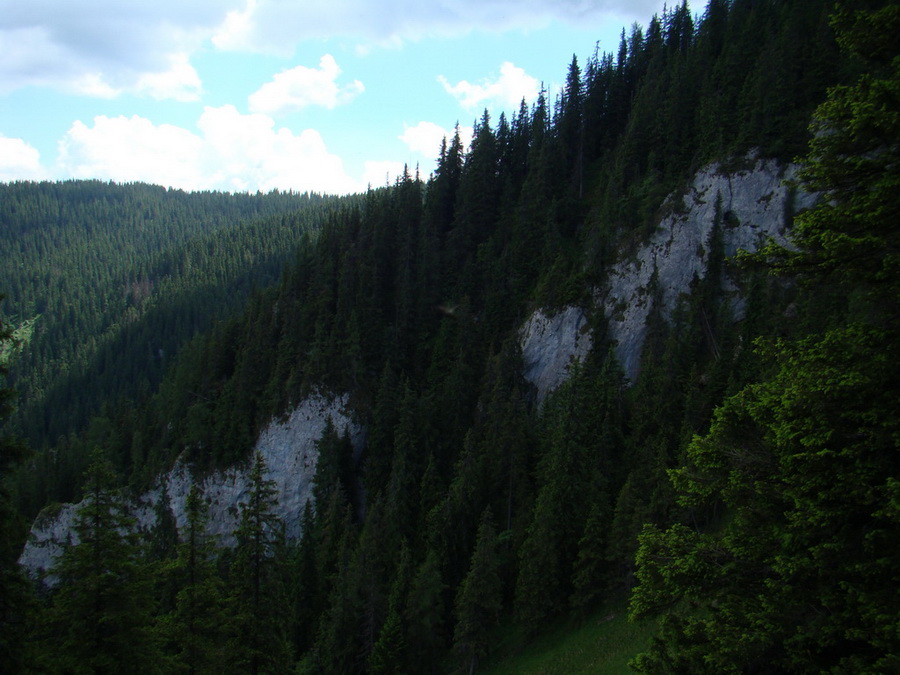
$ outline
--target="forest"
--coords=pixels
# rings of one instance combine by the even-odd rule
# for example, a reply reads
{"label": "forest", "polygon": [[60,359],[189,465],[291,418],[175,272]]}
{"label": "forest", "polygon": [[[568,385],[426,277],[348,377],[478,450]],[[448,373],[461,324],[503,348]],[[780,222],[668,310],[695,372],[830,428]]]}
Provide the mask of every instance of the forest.
{"label": "forest", "polygon": [[[501,632],[535,637],[555,622],[579,623],[603,607],[625,608],[634,621],[657,621],[655,636],[629,664],[641,673],[885,673],[900,670],[900,447],[898,328],[900,188],[900,6],[891,1],[711,0],[699,15],[683,2],[622,33],[618,51],[571,58],[559,97],[477,121],[471,146],[447,137],[432,177],[408,169],[394,184],[349,197],[285,193],[232,195],[83,181],[0,185],[0,322],[0,418],[0,662],[9,673],[231,672],[270,673],[473,673],[487,662]],[[739,165],[751,156],[799,164],[798,188],[822,196],[811,210],[789,215],[791,243],[727,258],[712,234],[707,276],[695,280],[671,314],[650,310],[637,376],[627,378],[593,295],[613,266],[643,244],[696,171],[714,161]],[[317,444],[318,462],[300,538],[289,539],[274,513],[275,490],[254,444],[264,426],[316,391],[348,396],[355,420],[365,431],[362,448],[330,424]],[[518,328],[534,311],[575,305],[587,312],[593,347],[541,406],[524,375]],[[249,470],[250,488],[231,547],[209,534],[200,478],[236,464]],[[17,562],[33,519],[50,519],[63,502],[79,503],[72,541],[43,579],[29,579]],[[152,531],[138,529],[128,498],[150,487],[179,460],[196,476],[181,525],[163,500]],[[722,290],[726,271],[744,295],[740,317]],[[721,213],[713,233],[734,225]]]}

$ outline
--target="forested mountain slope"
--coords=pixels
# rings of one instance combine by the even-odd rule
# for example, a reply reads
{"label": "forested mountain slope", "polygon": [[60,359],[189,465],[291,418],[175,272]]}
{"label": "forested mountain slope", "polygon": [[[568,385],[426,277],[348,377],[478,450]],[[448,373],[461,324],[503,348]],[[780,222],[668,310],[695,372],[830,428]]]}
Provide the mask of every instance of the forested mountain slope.
{"label": "forested mountain slope", "polygon": [[[278,284],[252,296],[244,312],[196,337],[183,349],[147,405],[120,419],[94,455],[82,505],[68,509],[76,538],[51,571],[62,582],[32,614],[31,632],[16,657],[62,673],[80,663],[158,664],[160,670],[357,673],[472,671],[490,649],[492,632],[502,623],[533,634],[557,616],[578,616],[634,588],[633,612],[664,617],[661,641],[634,663],[646,672],[806,672],[888,670],[897,651],[895,602],[896,557],[886,544],[898,535],[896,376],[897,87],[896,4],[856,3],[834,19],[845,50],[839,51],[827,2],[712,1],[699,19],[683,4],[624,35],[618,53],[572,61],[560,99],[479,122],[467,153],[456,136],[445,143],[432,179],[410,175],[323,215],[316,239],[304,241]],[[552,394],[526,379],[525,340],[535,322],[569,331],[575,362]],[[284,428],[287,441],[315,416],[310,401],[329,401],[315,422],[322,435],[306,452],[316,469],[285,482],[270,440]],[[115,493],[116,480],[155,491],[143,550],[120,500],[103,513],[92,506]],[[230,509],[235,546],[216,549],[209,532],[227,483],[240,487]],[[756,234],[788,232],[796,221],[795,250],[771,246],[755,256],[727,257],[738,245],[763,243]],[[693,247],[696,256],[681,283],[663,273],[667,255]],[[300,539],[287,539],[279,501],[308,489],[313,498],[291,508]],[[104,540],[118,584],[98,590],[97,545]],[[124,606],[133,610],[89,651],[85,636]],[[794,174],[787,161],[811,148],[797,186],[783,187],[777,178]],[[639,306],[640,341],[628,343],[628,312]],[[844,82],[819,110],[814,138],[807,126],[830,86]],[[762,182],[771,188],[728,195],[723,187]]]}
{"label": "forested mountain slope", "polygon": [[275,192],[265,195],[191,194],[142,184],[116,185],[90,181],[72,181],[63,183],[16,183],[0,186],[0,259],[7,261],[0,272],[0,286],[7,297],[0,308],[11,325],[19,327],[15,358],[10,359],[11,378],[21,402],[12,426],[38,450],[61,445],[70,465],[56,476],[52,466],[30,501],[45,499],[47,494],[71,500],[73,484],[86,466],[85,452],[65,446],[68,434],[83,431],[91,417],[103,409],[106,417],[127,414],[128,406],[152,393],[180,346],[193,335],[240,310],[252,290],[274,284],[303,236],[314,235],[320,214],[342,200],[336,198]]}

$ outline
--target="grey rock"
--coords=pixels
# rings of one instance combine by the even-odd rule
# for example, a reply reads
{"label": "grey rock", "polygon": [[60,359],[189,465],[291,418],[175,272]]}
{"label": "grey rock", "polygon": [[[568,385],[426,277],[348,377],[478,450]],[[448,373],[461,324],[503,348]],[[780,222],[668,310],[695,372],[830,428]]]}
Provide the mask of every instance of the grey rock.
{"label": "grey rock", "polygon": [[[696,174],[691,185],[681,198],[684,207],[663,218],[652,238],[631,257],[614,265],[609,272],[606,285],[597,292],[595,299],[608,318],[610,338],[616,341],[616,353],[628,379],[636,377],[655,285],[663,316],[667,318],[682,296],[690,291],[692,280],[705,278],[709,253],[707,243],[715,221],[717,200],[723,223],[723,239],[726,257],[734,256],[739,250],[755,251],[770,238],[782,244],[788,243],[785,237],[790,215],[815,204],[816,195],[792,191],[786,183],[797,172],[794,166],[784,168],[774,161],[748,159],[749,168],[728,173],[718,164],[712,164]],[[726,278],[723,282],[725,290],[731,294],[736,317],[740,318],[743,307],[733,282]],[[675,205],[680,195],[673,195],[667,203]]]}
{"label": "grey rock", "polygon": [[[348,395],[332,398],[315,393],[300,403],[285,420],[273,420],[261,433],[255,445],[255,451],[261,453],[267,467],[267,478],[275,482],[278,503],[275,514],[284,521],[287,538],[298,538],[301,534],[302,518],[306,503],[313,499],[312,490],[318,457],[316,443],[322,436],[330,417],[338,433],[348,431],[355,445],[360,443],[361,429],[352,420],[347,407]],[[233,545],[241,506],[247,500],[249,492],[249,467],[240,465],[204,477],[198,484],[209,507],[208,533],[216,536],[221,545]],[[77,543],[77,536],[72,527],[79,504],[64,504],[47,510],[35,520],[19,562],[30,574],[37,576],[53,567],[54,562],[68,543]],[[141,529],[148,531],[156,524],[159,500],[165,495],[179,531],[187,524],[186,502],[193,480],[189,467],[179,459],[170,471],[160,477],[158,486],[133,500],[131,510]]]}
{"label": "grey rock", "polygon": [[592,347],[592,337],[588,329],[586,315],[580,307],[569,306],[554,314],[550,314],[543,310],[536,310],[520,329],[519,335],[524,365],[524,377],[535,387],[537,403],[541,405],[548,394],[558,387],[566,379],[572,362],[583,360]]}

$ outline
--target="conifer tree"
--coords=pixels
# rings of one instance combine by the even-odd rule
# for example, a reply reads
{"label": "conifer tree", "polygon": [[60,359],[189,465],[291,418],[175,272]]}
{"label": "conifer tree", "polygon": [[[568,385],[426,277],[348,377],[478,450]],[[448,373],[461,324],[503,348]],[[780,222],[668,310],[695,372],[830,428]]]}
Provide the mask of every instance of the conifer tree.
{"label": "conifer tree", "polygon": [[429,550],[411,582],[406,602],[405,615],[407,626],[407,641],[411,672],[427,674],[437,672],[435,660],[436,655],[442,654],[446,648],[446,639],[444,595],[446,587],[443,581],[438,557],[434,550]]}
{"label": "conifer tree", "polygon": [[488,633],[495,625],[502,607],[502,587],[499,572],[500,563],[497,537],[491,513],[488,508],[482,516],[468,573],[458,589],[455,606],[456,624],[454,632],[454,648],[468,674],[474,673],[479,661],[488,651]]}
{"label": "conifer tree", "polygon": [[686,465],[671,474],[682,506],[701,511],[725,507],[729,517],[702,531],[678,524],[666,529],[646,527],[638,555],[638,585],[631,602],[633,616],[661,616],[661,638],[633,663],[641,672],[891,672],[900,667],[897,594],[884,592],[897,584],[898,555],[892,543],[900,537],[898,440],[900,436],[898,347],[900,328],[894,304],[898,293],[897,236],[900,139],[900,63],[895,36],[900,27],[900,6],[890,3],[875,12],[839,13],[840,40],[865,60],[868,70],[854,86],[834,88],[816,115],[817,134],[803,172],[814,188],[825,190],[825,200],[800,218],[792,251],[770,247],[762,256],[818,294],[829,286],[847,300],[816,316],[821,332],[766,346],[773,374],[724,401],[708,434],[692,440]]}
{"label": "conifer tree", "polygon": [[187,521],[182,534],[182,540],[177,547],[177,557],[169,565],[167,571],[178,587],[173,611],[162,620],[162,632],[167,641],[175,647],[173,669],[189,673],[220,671],[227,668],[227,618],[224,585],[215,567],[216,551],[212,540],[206,532],[207,506],[199,489],[195,483],[190,489],[186,502]]}
{"label": "conifer tree", "polygon": [[158,647],[154,638],[151,621],[153,606],[150,581],[141,543],[123,497],[116,487],[116,477],[103,452],[97,447],[86,475],[85,499],[78,509],[73,529],[78,540],[63,552],[52,571],[58,582],[58,589],[52,598],[51,619],[59,640],[57,667],[65,671],[87,671],[99,673],[153,672],[160,664]]}
{"label": "conifer tree", "polygon": [[282,567],[286,564],[283,524],[274,512],[277,503],[275,482],[265,477],[267,469],[262,455],[256,452],[250,472],[248,501],[242,505],[240,523],[236,532],[237,543],[230,572],[231,592],[230,602],[234,620],[234,637],[237,663],[251,673],[279,671],[284,669],[290,657],[287,639],[290,627]]}
{"label": "conifer tree", "polygon": [[[25,666],[25,640],[30,612],[35,609],[30,582],[25,578],[17,560],[25,533],[24,523],[14,507],[10,486],[10,474],[26,457],[29,451],[23,442],[6,434],[6,429],[0,438],[0,661],[10,673],[20,672]],[[12,410],[13,390],[0,386],[0,424],[5,425],[6,419]],[[0,320],[0,354],[11,341],[11,333]],[[6,364],[0,360],[0,377],[6,377]]]}
{"label": "conifer tree", "polygon": [[405,672],[405,652],[406,648],[402,628],[400,615],[396,608],[392,606],[382,627],[369,659],[369,672],[373,675],[391,675]]}

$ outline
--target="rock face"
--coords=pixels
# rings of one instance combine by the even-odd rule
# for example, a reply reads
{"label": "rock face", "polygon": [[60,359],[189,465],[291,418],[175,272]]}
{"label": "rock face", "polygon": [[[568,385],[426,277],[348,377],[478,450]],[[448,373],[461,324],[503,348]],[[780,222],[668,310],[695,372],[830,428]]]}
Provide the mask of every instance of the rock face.
{"label": "rock face", "polygon": [[558,387],[566,378],[571,362],[585,358],[592,345],[592,337],[589,331],[585,314],[581,308],[570,306],[555,314],[549,315],[543,310],[537,310],[522,326],[519,333],[524,365],[524,376],[536,389],[537,405],[541,405],[548,394]]}
{"label": "rock face", "polygon": [[[802,192],[794,193],[785,182],[795,174],[795,167],[783,167],[775,162],[748,158],[741,170],[727,171],[721,164],[712,164],[696,174],[686,193],[670,197],[669,204],[683,203],[684,207],[663,218],[653,236],[630,257],[619,262],[609,270],[607,281],[595,294],[595,303],[608,319],[609,337],[616,342],[616,354],[627,377],[632,380],[636,378],[655,287],[664,317],[668,317],[682,296],[690,291],[692,280],[705,278],[709,257],[708,242],[715,223],[719,219],[726,258],[740,250],[755,251],[770,238],[784,244],[791,214],[812,207],[817,196]],[[536,388],[538,402],[565,380],[571,360],[584,358],[593,343],[581,308],[569,307],[554,315],[538,309],[519,330],[526,377]],[[725,292],[730,295],[735,316],[740,317],[743,307],[735,286],[726,276],[723,282]]]}
{"label": "rock face", "polygon": [[[636,376],[655,284],[664,317],[668,317],[682,295],[689,292],[693,278],[705,278],[709,253],[707,244],[717,217],[717,201],[726,258],[740,250],[755,251],[770,238],[784,244],[790,215],[813,205],[817,196],[801,192],[795,194],[784,182],[796,172],[794,167],[783,168],[773,161],[749,161],[751,167],[728,173],[718,164],[713,164],[698,172],[683,199],[685,208],[664,218],[650,241],[639,249],[635,256],[618,263],[610,270],[606,287],[598,292],[596,299],[608,319],[610,338],[617,342],[616,353],[627,377],[633,380]],[[724,282],[725,290],[736,296],[734,285],[726,278]],[[738,302],[732,305],[739,317],[743,306]]]}
{"label": "rock face", "polygon": [[[360,442],[361,430],[351,419],[346,407],[347,396],[335,398],[314,395],[304,400],[284,421],[273,420],[261,433],[254,448],[265,460],[268,478],[275,481],[278,503],[276,514],[284,521],[288,538],[300,537],[304,507],[312,497],[312,485],[318,458],[316,443],[322,435],[330,418],[339,434],[348,431],[356,447]],[[237,466],[201,479],[199,486],[209,506],[208,532],[217,536],[222,545],[233,545],[241,504],[245,503],[249,492],[249,469],[245,466]],[[72,528],[78,505],[66,504],[40,516],[33,525],[29,539],[19,561],[30,573],[36,575],[52,567],[54,561],[68,542],[77,543],[77,536]],[[135,499],[133,512],[141,528],[150,529],[156,524],[159,501],[165,494],[179,530],[187,523],[186,502],[193,480],[190,469],[179,460],[170,472],[160,478],[159,486]]]}

